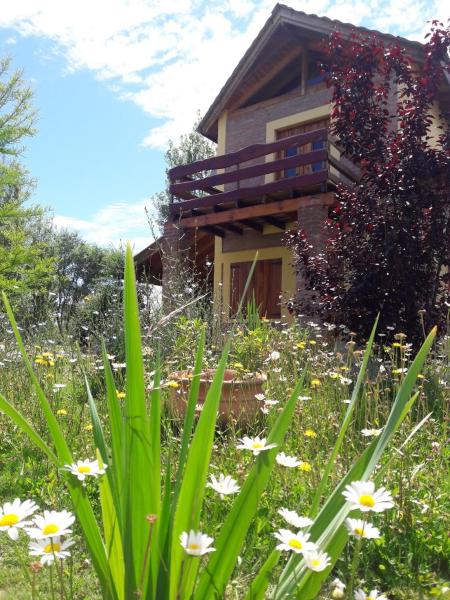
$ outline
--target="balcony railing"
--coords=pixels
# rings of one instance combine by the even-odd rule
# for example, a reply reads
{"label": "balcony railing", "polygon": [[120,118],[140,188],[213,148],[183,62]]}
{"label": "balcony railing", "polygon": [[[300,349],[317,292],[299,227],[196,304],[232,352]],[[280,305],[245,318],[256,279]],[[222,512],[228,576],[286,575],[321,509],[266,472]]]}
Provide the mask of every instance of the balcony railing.
{"label": "balcony railing", "polygon": [[[218,210],[234,206],[241,206],[258,201],[286,198],[325,190],[328,184],[335,185],[339,182],[350,184],[358,180],[358,169],[347,160],[342,158],[336,143],[329,134],[328,130],[324,128],[292,136],[270,143],[252,145],[235,152],[176,167],[169,171],[170,189],[173,199],[171,206],[171,215],[184,215],[198,209],[209,209]],[[301,153],[295,150],[310,144],[317,149]]]}

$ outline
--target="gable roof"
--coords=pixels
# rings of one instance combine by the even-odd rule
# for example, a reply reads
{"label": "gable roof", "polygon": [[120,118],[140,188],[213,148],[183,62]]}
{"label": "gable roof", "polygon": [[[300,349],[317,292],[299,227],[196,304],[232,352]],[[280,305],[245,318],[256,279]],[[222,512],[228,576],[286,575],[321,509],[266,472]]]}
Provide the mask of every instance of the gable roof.
{"label": "gable roof", "polygon": [[349,36],[352,32],[357,31],[378,35],[390,42],[398,42],[410,52],[413,56],[418,58],[422,56],[423,47],[421,43],[404,38],[361,27],[328,18],[295,10],[283,4],[276,4],[269,18],[238,64],[199,124],[198,131],[206,137],[217,142],[217,125],[220,114],[227,109],[244,81],[250,78],[262,55],[263,51],[271,56],[273,61],[284,51],[295,42],[301,47],[298,34],[300,30],[306,38],[319,40],[337,30],[345,36]]}

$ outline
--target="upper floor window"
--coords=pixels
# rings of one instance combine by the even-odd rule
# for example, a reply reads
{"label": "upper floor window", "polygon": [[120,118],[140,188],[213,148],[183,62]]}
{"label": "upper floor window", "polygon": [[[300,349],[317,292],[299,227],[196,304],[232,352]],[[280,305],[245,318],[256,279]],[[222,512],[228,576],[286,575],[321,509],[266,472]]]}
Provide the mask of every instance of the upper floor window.
{"label": "upper floor window", "polygon": [[[329,117],[309,123],[295,126],[277,131],[277,139],[282,139],[302,133],[315,130],[329,127]],[[322,170],[326,168],[326,161],[318,161],[318,162],[286,169],[278,174],[278,179],[282,178],[298,176]],[[319,140],[308,143],[301,146],[289,148],[280,153],[277,158],[284,158],[301,154],[305,154],[312,151],[326,148],[326,140]]]}

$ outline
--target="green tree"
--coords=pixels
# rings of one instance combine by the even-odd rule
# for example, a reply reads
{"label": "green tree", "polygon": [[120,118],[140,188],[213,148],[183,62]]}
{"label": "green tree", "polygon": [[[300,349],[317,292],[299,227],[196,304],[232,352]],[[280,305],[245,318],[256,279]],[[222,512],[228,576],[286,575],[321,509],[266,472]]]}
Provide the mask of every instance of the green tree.
{"label": "green tree", "polygon": [[[209,158],[215,155],[215,145],[199,133],[197,129],[201,119],[199,113],[197,119],[190,133],[181,136],[178,142],[169,141],[168,148],[165,154],[166,170],[166,176],[170,168],[181,165]],[[169,208],[171,197],[169,190],[169,181],[167,176],[165,190],[154,195],[152,201],[157,211],[156,224],[161,231],[164,224],[167,220],[169,215]],[[197,178],[205,177],[206,173],[200,173],[196,174]]]}
{"label": "green tree", "polygon": [[34,125],[36,114],[32,104],[32,90],[25,84],[21,71],[11,72],[11,58],[2,58],[0,62],[0,281],[0,288],[10,293],[44,290],[52,277],[52,260],[46,255],[47,247],[45,242],[37,240],[33,234],[42,223],[44,211],[36,207],[25,207],[33,186],[28,173],[19,160],[24,150],[23,143],[24,139],[33,136],[35,132]]}

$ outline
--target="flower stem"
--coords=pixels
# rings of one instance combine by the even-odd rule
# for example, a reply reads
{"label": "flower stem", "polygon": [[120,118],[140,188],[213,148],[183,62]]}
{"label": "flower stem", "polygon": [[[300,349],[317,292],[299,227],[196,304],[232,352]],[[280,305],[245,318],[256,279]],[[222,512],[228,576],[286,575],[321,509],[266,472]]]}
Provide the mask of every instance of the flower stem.
{"label": "flower stem", "polygon": [[[363,539],[363,535],[359,536],[355,545],[352,563],[351,567],[351,571],[350,578],[347,591],[347,595],[350,600],[353,596],[353,592],[354,586],[355,576],[357,572],[360,560],[361,552],[361,548]],[[367,516],[366,513],[363,517],[364,522],[363,531],[367,520]]]}

